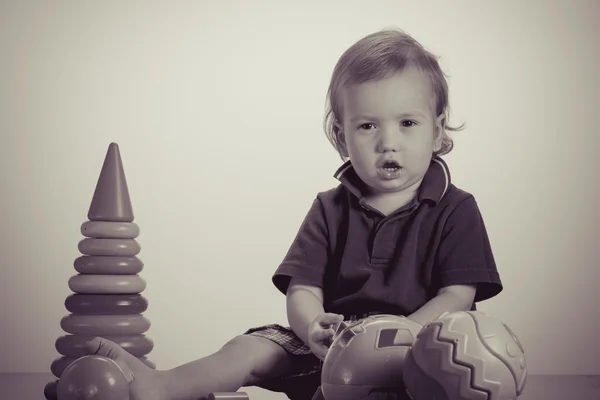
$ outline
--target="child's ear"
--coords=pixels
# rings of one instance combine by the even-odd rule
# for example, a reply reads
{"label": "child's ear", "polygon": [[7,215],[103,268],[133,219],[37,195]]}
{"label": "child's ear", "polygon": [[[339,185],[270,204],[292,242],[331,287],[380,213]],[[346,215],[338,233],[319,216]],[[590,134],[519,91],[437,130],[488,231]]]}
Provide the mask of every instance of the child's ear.
{"label": "child's ear", "polygon": [[348,158],[349,156],[346,143],[344,131],[343,132],[342,126],[338,121],[334,121],[334,129],[336,136],[337,141],[339,148],[339,150],[342,154],[342,156]]}
{"label": "child's ear", "polygon": [[445,128],[445,113],[441,113],[435,120],[434,135],[433,149],[435,153],[440,150],[442,145],[444,136]]}

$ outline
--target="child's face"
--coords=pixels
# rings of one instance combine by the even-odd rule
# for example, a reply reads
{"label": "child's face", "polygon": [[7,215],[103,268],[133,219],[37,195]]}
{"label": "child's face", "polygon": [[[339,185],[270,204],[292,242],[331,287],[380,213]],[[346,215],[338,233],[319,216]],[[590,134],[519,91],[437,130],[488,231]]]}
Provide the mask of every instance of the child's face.
{"label": "child's face", "polygon": [[440,117],[434,118],[434,98],[430,81],[426,75],[414,67],[408,67],[401,72],[383,80],[350,86],[342,89],[339,95],[342,108],[342,119],[338,125],[339,130],[338,139],[358,175],[370,188],[373,194],[402,191],[419,185],[430,164],[433,153],[441,148],[443,130]]}

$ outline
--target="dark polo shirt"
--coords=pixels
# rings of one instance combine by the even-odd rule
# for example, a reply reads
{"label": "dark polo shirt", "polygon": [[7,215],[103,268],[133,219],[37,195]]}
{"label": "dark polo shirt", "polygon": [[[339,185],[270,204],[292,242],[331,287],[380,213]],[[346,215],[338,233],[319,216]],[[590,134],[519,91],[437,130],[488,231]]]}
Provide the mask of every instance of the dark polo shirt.
{"label": "dark polo shirt", "polygon": [[417,310],[436,295],[439,288],[456,284],[477,284],[476,302],[491,298],[502,290],[502,284],[497,270],[483,219],[473,196],[452,184],[448,167],[441,158],[434,156],[416,197],[407,205],[387,216],[368,206],[363,199],[364,185],[348,160],[334,175],[342,183],[335,188],[318,194],[307,214],[290,249],[272,278],[275,286],[285,295],[292,276],[304,278],[323,289],[325,311],[348,315],[375,312],[409,315]]}

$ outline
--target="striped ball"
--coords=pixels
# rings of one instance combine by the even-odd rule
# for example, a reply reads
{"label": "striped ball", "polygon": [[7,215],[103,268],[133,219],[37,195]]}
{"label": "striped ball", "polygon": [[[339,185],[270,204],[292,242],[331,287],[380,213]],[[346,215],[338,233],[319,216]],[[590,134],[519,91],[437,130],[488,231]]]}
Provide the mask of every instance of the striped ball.
{"label": "striped ball", "polygon": [[409,396],[414,400],[516,400],[523,391],[527,377],[527,371],[524,350],[517,337],[506,324],[480,311],[459,312],[448,313],[426,325],[419,333],[406,357],[403,378]]}

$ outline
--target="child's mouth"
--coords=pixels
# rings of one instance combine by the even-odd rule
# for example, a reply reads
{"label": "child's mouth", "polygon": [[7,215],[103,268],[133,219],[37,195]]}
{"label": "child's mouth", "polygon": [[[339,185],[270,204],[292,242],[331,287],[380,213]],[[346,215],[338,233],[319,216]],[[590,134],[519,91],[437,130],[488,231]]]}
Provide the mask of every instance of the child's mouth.
{"label": "child's mouth", "polygon": [[379,176],[385,180],[393,180],[399,178],[402,170],[400,164],[393,160],[385,162],[379,166],[378,171]]}
{"label": "child's mouth", "polygon": [[382,167],[384,171],[389,172],[395,172],[399,170],[400,168],[400,167],[397,163],[393,162],[385,162]]}

